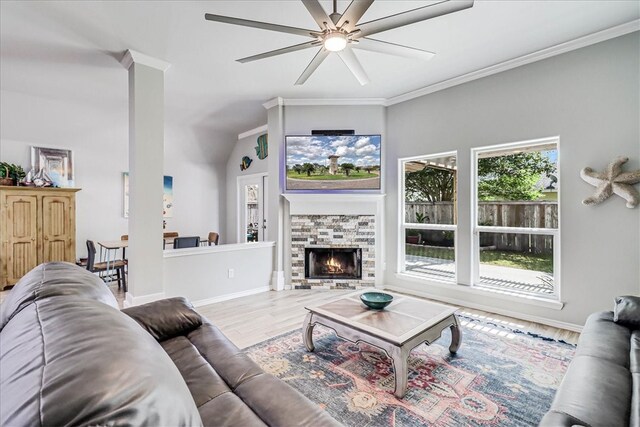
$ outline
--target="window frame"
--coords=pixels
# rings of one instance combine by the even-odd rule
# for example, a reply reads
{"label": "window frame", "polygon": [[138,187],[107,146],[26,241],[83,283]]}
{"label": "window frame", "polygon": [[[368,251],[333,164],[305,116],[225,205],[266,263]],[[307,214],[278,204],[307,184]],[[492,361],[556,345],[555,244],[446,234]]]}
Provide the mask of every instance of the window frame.
{"label": "window frame", "polygon": [[[399,217],[398,226],[398,235],[399,239],[398,246],[397,272],[401,274],[418,278],[424,280],[453,285],[458,285],[458,256],[459,252],[458,243],[458,217],[456,214],[456,224],[431,224],[406,222],[405,169],[405,164],[412,161],[424,160],[448,156],[455,156],[456,162],[456,172],[458,169],[458,150],[444,152],[424,155],[398,158],[398,182],[400,183],[398,196],[399,200],[398,213]],[[417,230],[454,231],[454,276],[452,280],[444,280],[415,273],[406,270],[406,229]],[[455,187],[454,210],[458,212],[458,201],[459,179],[455,179]]]}
{"label": "window frame", "polygon": [[558,178],[557,189],[558,223],[557,228],[539,228],[492,226],[478,226],[478,159],[480,154],[495,151],[505,151],[511,149],[516,149],[538,147],[555,144],[557,155],[556,166],[557,164],[556,175],[560,178],[560,140],[558,136],[546,138],[471,148],[471,203],[470,207],[471,257],[470,273],[471,279],[471,288],[482,289],[501,290],[501,288],[481,283],[480,278],[480,233],[484,232],[518,234],[545,235],[553,237],[553,271],[554,293],[547,295],[539,295],[528,292],[504,291],[522,297],[535,296],[535,297],[557,301],[561,301],[560,264],[561,194],[561,188],[562,180]]}

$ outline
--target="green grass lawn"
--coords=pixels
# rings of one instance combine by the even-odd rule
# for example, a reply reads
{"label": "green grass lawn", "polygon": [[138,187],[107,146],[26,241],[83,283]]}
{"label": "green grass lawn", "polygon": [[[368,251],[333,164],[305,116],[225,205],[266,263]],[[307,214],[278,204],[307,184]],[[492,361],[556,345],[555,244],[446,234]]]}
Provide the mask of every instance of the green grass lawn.
{"label": "green grass lawn", "polygon": [[[527,254],[516,252],[489,250],[484,250],[480,252],[480,259],[481,263],[503,266],[528,270],[533,270],[553,274],[553,263],[552,254]],[[428,247],[424,246],[406,244],[406,254],[450,260],[454,261],[454,252],[453,248]]]}
{"label": "green grass lawn", "polygon": [[312,174],[311,176],[307,176],[306,173],[297,174],[299,173],[291,170],[287,172],[287,178],[306,180],[327,180],[331,181],[338,180],[350,180],[359,179],[376,178],[379,176],[377,173],[373,172],[369,174],[365,171],[358,172],[354,171],[350,172],[349,177],[343,174],[329,175],[331,174],[322,175]]}

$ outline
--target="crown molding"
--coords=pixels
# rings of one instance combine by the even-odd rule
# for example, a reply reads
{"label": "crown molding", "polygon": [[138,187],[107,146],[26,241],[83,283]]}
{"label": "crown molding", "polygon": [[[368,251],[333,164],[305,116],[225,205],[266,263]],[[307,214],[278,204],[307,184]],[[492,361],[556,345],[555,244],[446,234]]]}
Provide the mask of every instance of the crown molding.
{"label": "crown molding", "polygon": [[636,20],[585,36],[522,56],[450,79],[410,92],[386,99],[385,106],[390,106],[455,86],[535,62],[542,60],[574,50],[625,35],[636,31],[640,31],[640,20]]}
{"label": "crown molding", "polygon": [[158,70],[164,72],[172,65],[167,62],[144,54],[134,50],[129,49],[124,53],[123,57],[120,62],[126,69],[130,69],[131,65],[135,63],[144,65]]}
{"label": "crown molding", "polygon": [[264,108],[268,110],[269,109],[276,106],[280,106],[284,105],[284,99],[281,97],[276,97],[262,104]]}
{"label": "crown molding", "polygon": [[352,105],[373,105],[390,106],[442,90],[505,71],[585,47],[634,32],[640,31],[640,20],[635,20],[550,47],[459,76],[446,80],[409,92],[388,98],[355,98],[333,99],[293,99],[289,98],[285,99],[278,97],[266,102],[262,105],[267,109],[277,105],[300,106],[329,106]]}
{"label": "crown molding", "polygon": [[372,105],[385,106],[387,101],[385,98],[355,98],[333,99],[330,98],[326,99],[284,99],[284,106],[335,106]]}
{"label": "crown molding", "polygon": [[268,128],[268,126],[269,125],[265,124],[263,125],[255,128],[241,133],[238,135],[238,140],[242,139],[249,136],[255,135],[261,133],[267,132]]}

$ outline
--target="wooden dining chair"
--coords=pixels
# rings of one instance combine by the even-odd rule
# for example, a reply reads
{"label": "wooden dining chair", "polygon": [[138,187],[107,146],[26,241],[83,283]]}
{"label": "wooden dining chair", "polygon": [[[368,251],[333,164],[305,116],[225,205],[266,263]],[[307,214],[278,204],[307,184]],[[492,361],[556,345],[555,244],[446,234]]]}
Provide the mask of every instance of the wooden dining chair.
{"label": "wooden dining chair", "polygon": [[175,249],[188,248],[199,247],[200,243],[200,237],[198,236],[188,237],[177,237],[174,239],[173,248]]}
{"label": "wooden dining chair", "polygon": [[[128,264],[128,261],[126,257],[126,248],[123,247],[122,250],[122,260],[125,261],[126,264]],[[124,234],[126,235],[121,235],[121,241],[128,241],[128,234]],[[128,270],[128,266],[126,269]]]}
{"label": "wooden dining chair", "polygon": [[214,245],[218,245],[219,241],[219,233],[215,232],[210,232],[208,235],[208,242],[209,246]]}
{"label": "wooden dining chair", "polygon": [[163,235],[163,250],[166,249],[167,241],[167,239],[171,239],[172,240],[178,237],[180,233],[176,232],[164,232]]}
{"label": "wooden dining chair", "polygon": [[[107,262],[95,262],[96,254],[96,250],[94,242],[87,239],[86,243],[88,255],[87,260],[87,270],[93,273],[98,273],[107,271]],[[109,270],[115,270],[117,275],[118,289],[122,287],[125,292],[128,292],[125,270],[126,264],[124,260],[115,260],[108,263]]]}

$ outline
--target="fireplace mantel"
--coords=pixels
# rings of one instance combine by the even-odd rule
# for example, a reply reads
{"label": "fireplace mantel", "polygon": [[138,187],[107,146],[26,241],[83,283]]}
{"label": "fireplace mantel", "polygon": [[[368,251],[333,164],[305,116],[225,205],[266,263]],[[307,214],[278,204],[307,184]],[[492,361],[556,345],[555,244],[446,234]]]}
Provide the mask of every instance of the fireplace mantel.
{"label": "fireplace mantel", "polygon": [[289,215],[379,215],[382,213],[385,194],[334,194],[328,193],[316,194],[296,194],[286,193],[282,195],[289,203]]}

